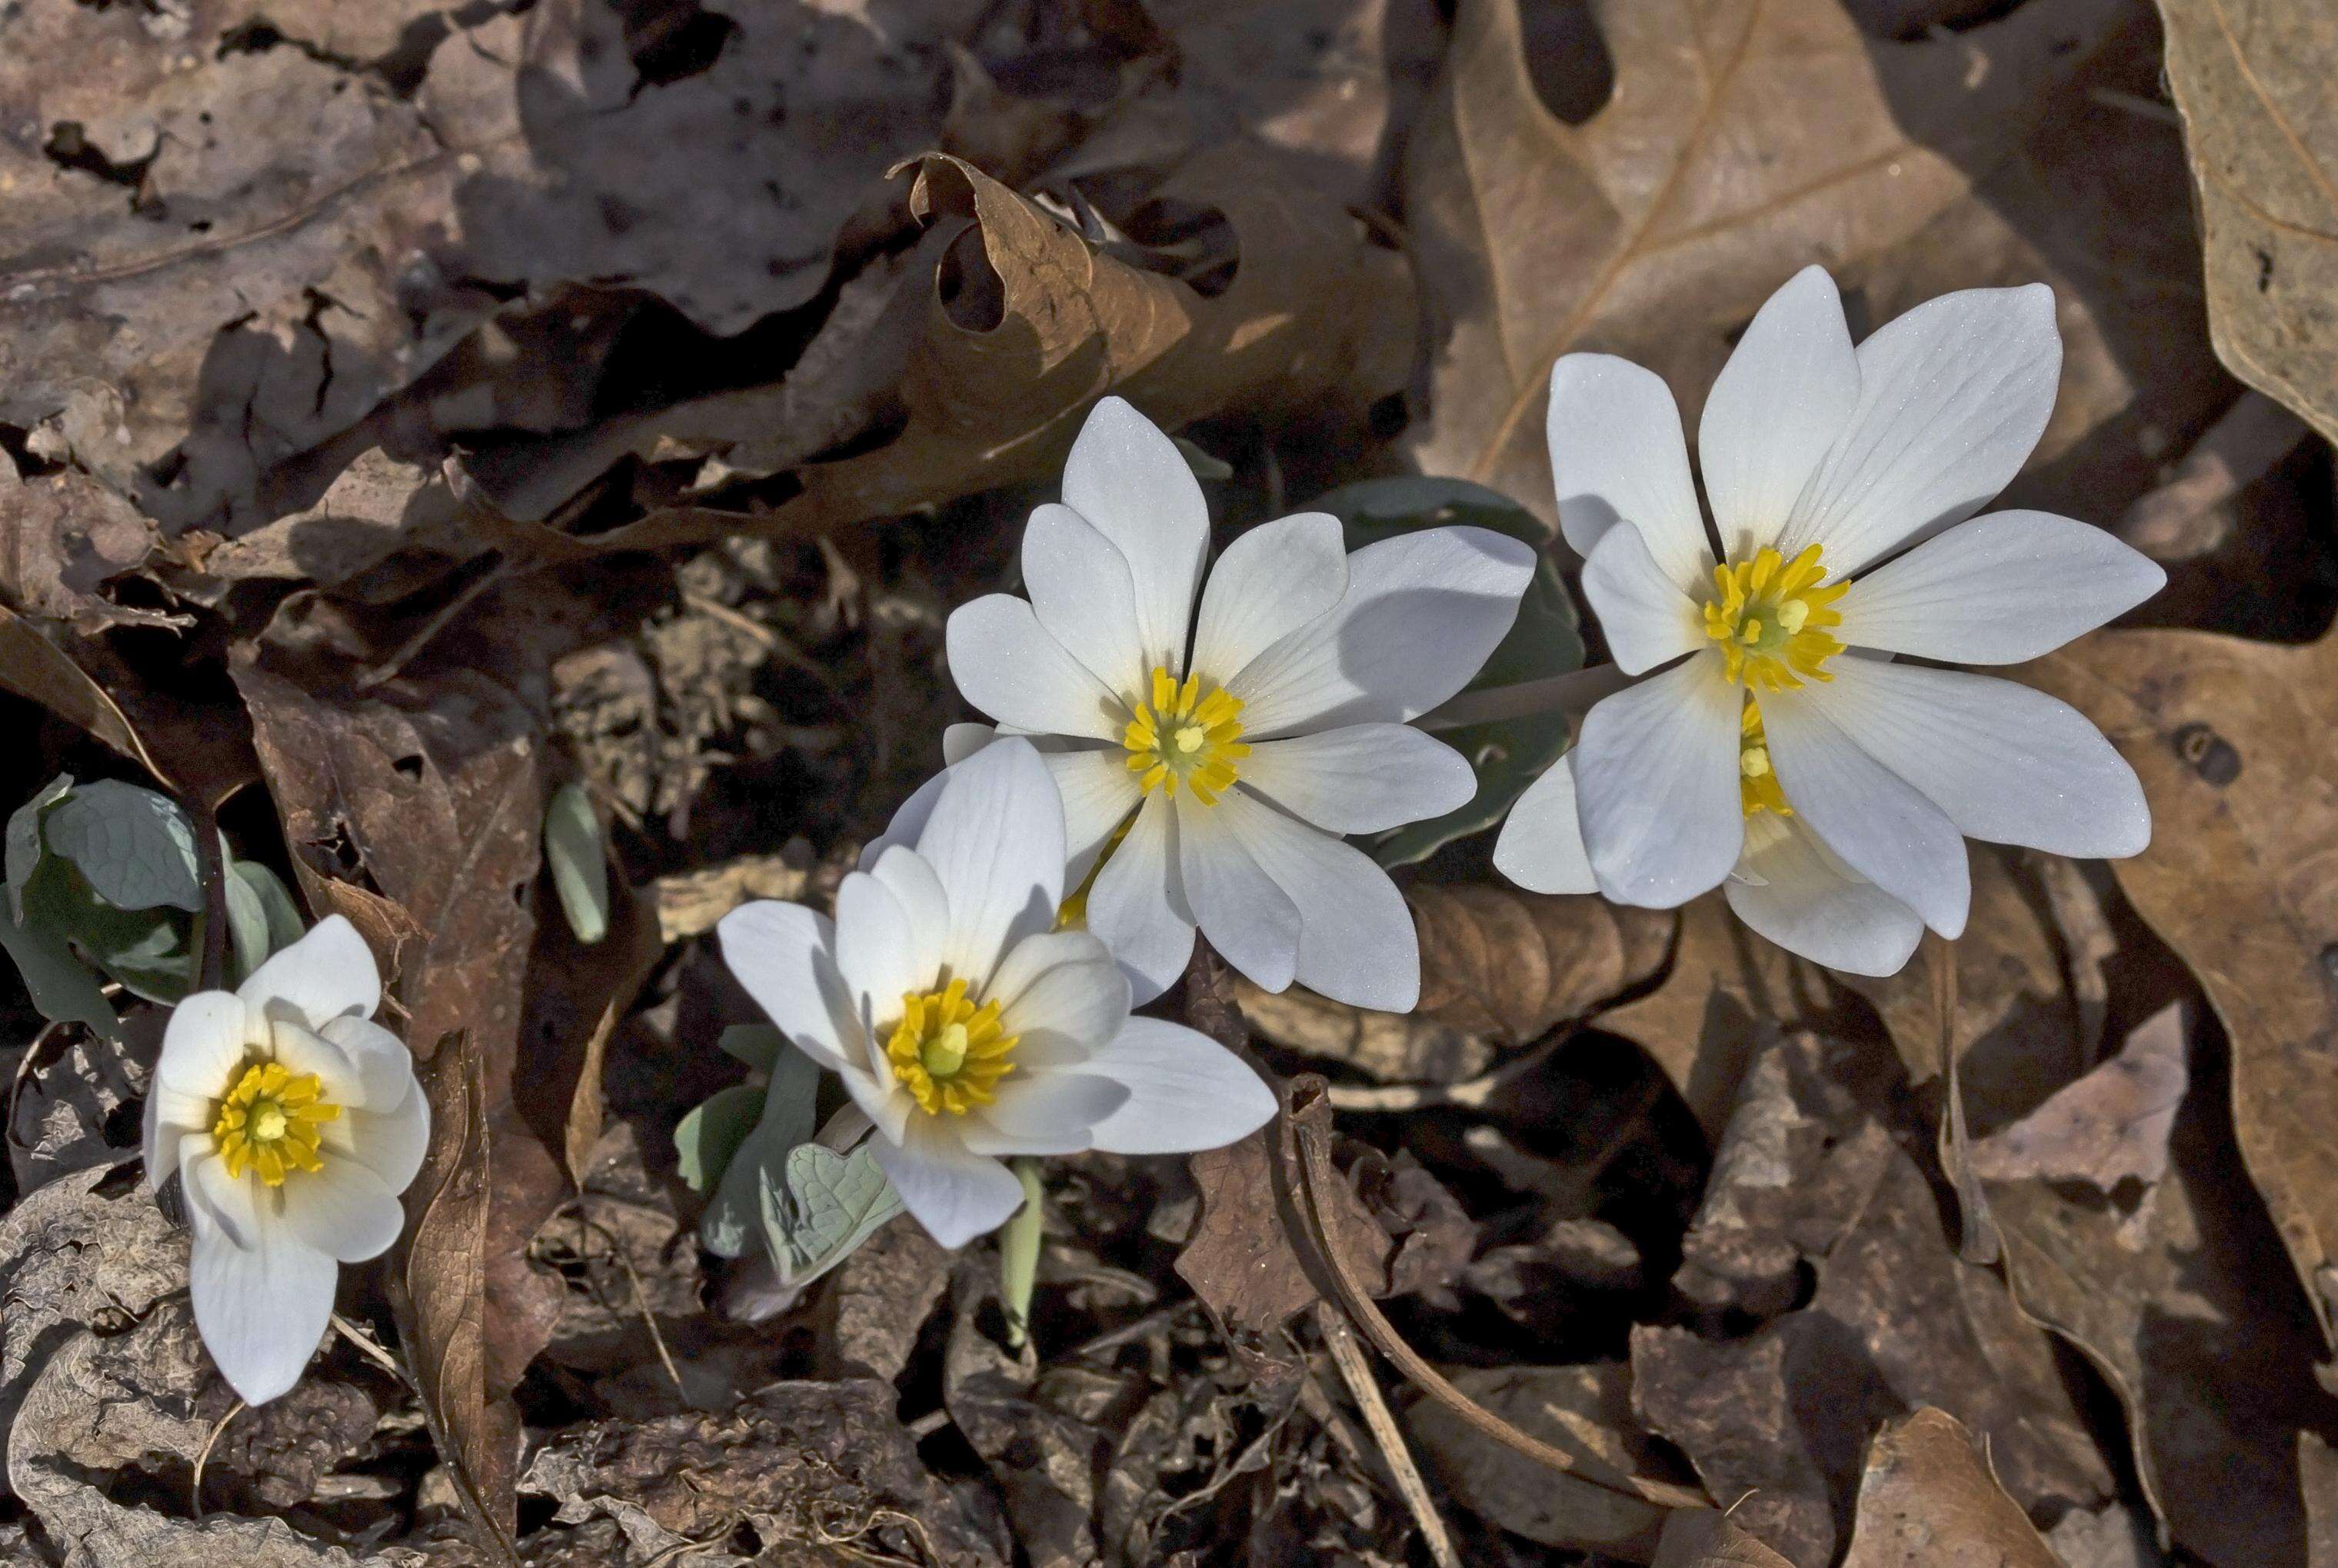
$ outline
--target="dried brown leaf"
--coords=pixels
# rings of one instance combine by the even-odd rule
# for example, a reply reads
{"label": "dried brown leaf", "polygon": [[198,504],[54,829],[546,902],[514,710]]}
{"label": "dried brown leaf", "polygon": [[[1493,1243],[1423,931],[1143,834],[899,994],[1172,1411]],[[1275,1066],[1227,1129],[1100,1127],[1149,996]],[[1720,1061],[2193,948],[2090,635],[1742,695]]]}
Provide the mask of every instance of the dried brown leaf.
{"label": "dried brown leaf", "polygon": [[2159,0],[2167,34],[2166,71],[2184,123],[2199,202],[2210,324],[2216,351],[2236,376],[2301,414],[2326,437],[2338,441],[2338,329],[2328,303],[2338,291],[2338,19],[2323,7],[2269,0]]}
{"label": "dried brown leaf", "polygon": [[2019,1506],[1999,1486],[1963,1425],[1945,1412],[1928,1406],[1882,1429],[1869,1446],[1853,1537],[1841,1568],[2062,1568]]}
{"label": "dried brown leaf", "polygon": [[182,619],[159,612],[122,606],[104,597],[100,590],[108,579],[142,565],[158,544],[154,525],[131,505],[84,475],[69,469],[26,479],[20,477],[15,461],[0,452],[0,594],[27,613],[65,622],[85,636],[119,624],[170,625]]}
{"label": "dried brown leaf", "polygon": [[1710,1511],[1681,1511],[1667,1517],[1652,1568],[1793,1568],[1793,1564],[1724,1514]]}
{"label": "dried brown leaf", "polygon": [[1542,424],[1551,362],[1577,348],[1625,354],[1668,377],[1691,420],[1736,330],[1776,286],[1814,258],[1848,273],[1910,244],[2015,152],[2038,115],[2043,92],[2081,64],[2123,8],[2117,0],[2021,9],[1950,37],[1895,44],[1868,40],[1836,0],[1716,0],[1667,5],[1625,0],[1595,6],[1616,74],[1613,96],[1583,125],[1566,125],[1537,98],[1522,50],[1517,0],[1470,0],[1460,8],[1444,74],[1407,150],[1407,211],[1434,315],[1428,416],[1408,438],[1422,468],[1490,484],[1551,517],[1554,505]]}
{"label": "dried brown leaf", "polygon": [[2338,1146],[2327,1134],[2338,1110],[2338,633],[2300,648],[2185,632],[2114,632],[2091,637],[2030,668],[2037,681],[2086,711],[2137,769],[2154,809],[2154,841],[2143,856],[2114,865],[2120,887],[2141,915],[2198,976],[2231,1039],[2234,1127],[2251,1178],[2264,1197],[2328,1343],[2338,1346]]}
{"label": "dried brown leaf", "polygon": [[1974,1174],[1992,1181],[2031,1179],[2083,1181],[2107,1195],[2130,1178],[2148,1185],[2160,1180],[2166,1171],[2169,1136],[2188,1082],[2186,1064],[2188,1034],[2181,1004],[2172,1003],[2135,1029],[2117,1055],[2056,1093],[2023,1119],[1971,1145],[1970,1162]]}
{"label": "dried brown leaf", "polygon": [[1783,1027],[1823,1022],[1833,1004],[1821,972],[1751,933],[1734,919],[1717,893],[1694,901],[1682,908],[1671,968],[1656,989],[1601,1016],[1598,1026],[1635,1042],[1656,1062],[1712,1140],[1718,1140],[1738,1096],[1741,1081],[1757,1049]]}
{"label": "dried brown leaf", "polygon": [[1590,1548],[1634,1562],[1649,1561],[1668,1512],[1612,1488],[1634,1476],[1664,1474],[1665,1463],[1633,1416],[1628,1366],[1612,1364],[1466,1369],[1452,1374],[1454,1387],[1494,1415],[1573,1457],[1586,1474],[1606,1479],[1607,1487],[1550,1470],[1507,1446],[1495,1443],[1435,1400],[1417,1398],[1406,1407],[1405,1423],[1421,1447],[1423,1460],[1465,1505],[1501,1529],[1548,1545]]}
{"label": "dried brown leaf", "polygon": [[2298,1455],[2301,1486],[2308,1516],[2306,1568],[2338,1568],[2338,1454],[2315,1433],[2300,1433]]}

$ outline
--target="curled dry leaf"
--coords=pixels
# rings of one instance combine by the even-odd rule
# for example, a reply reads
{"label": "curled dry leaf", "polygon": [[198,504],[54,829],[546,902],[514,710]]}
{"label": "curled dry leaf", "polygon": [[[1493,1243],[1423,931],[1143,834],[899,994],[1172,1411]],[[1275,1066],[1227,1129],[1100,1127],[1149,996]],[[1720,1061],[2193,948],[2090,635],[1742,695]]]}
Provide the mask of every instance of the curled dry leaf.
{"label": "curled dry leaf", "polygon": [[1433,318],[1427,416],[1407,438],[1423,469],[1484,483],[1553,514],[1543,419],[1550,364],[1567,350],[1596,348],[1654,368],[1683,390],[1709,382],[1738,329],[1775,287],[1813,259],[1847,272],[1916,238],[2016,150],[2040,111],[2041,90],[2077,67],[2122,10],[2116,0],[2024,8],[1949,37],[1906,43],[1869,41],[1837,0],[1733,0],[1697,8],[1693,23],[1678,8],[1625,0],[1595,7],[1616,76],[1610,100],[1579,127],[1565,124],[1537,97],[1523,53],[1517,0],[1470,0],[1460,7],[1443,73],[1407,149],[1407,211]]}
{"label": "curled dry leaf", "polygon": [[2328,66],[2338,49],[2338,20],[2324,8],[2265,0],[2159,0],[2166,33],[2166,72],[2184,124],[2199,203],[2210,325],[2216,350],[2235,374],[2304,416],[2326,437],[2338,441],[2338,329],[2328,303],[2338,289],[2338,94]]}
{"label": "curled dry leaf", "polygon": [[[1361,222],[1319,191],[1262,176],[1229,148],[1197,157],[1152,195],[1166,213],[1219,212],[1232,233],[1233,279],[1214,293],[1125,260],[960,159],[932,153],[910,164],[909,207],[927,230],[911,264],[858,350],[898,377],[886,405],[898,409],[899,429],[866,450],[792,468],[801,489],[771,511],[747,515],[683,508],[592,536],[591,549],[646,549],[737,534],[810,534],[938,504],[973,491],[1055,474],[1087,407],[1107,391],[1125,397],[1168,430],[1234,406],[1264,418],[1323,416],[1327,403],[1354,415],[1400,386],[1412,356],[1415,306],[1410,272],[1398,254],[1371,241]],[[688,407],[658,416],[639,438],[706,416]]]}
{"label": "curled dry leaf", "polygon": [[24,479],[13,459],[0,452],[0,595],[29,613],[68,623],[85,636],[122,624],[167,625],[182,620],[160,612],[121,606],[103,595],[101,588],[108,579],[142,565],[157,544],[155,527],[130,504],[81,473],[66,470]]}
{"label": "curled dry leaf", "polygon": [[2172,1003],[2133,1031],[2117,1055],[2056,1093],[2026,1117],[1971,1145],[1972,1171],[1987,1181],[2073,1180],[2087,1182],[2107,1196],[2127,1179],[2152,1185],[2166,1173],[2169,1135],[2188,1083],[2186,1063],[2188,1034],[2181,1003]]}
{"label": "curled dry leaf", "polygon": [[1853,1538],[1841,1568],[2062,1568],[2019,1506],[2000,1489],[1964,1426],[1945,1412],[1929,1406],[1883,1428],[1870,1444],[1861,1485]]}

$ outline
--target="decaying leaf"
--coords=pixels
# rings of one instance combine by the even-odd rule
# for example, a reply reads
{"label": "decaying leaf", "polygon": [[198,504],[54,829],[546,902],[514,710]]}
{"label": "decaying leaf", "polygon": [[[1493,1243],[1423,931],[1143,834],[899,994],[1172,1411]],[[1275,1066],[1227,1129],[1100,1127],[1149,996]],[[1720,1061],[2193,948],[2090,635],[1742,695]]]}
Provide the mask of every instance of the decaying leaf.
{"label": "decaying leaf", "polygon": [[1408,210],[1424,280],[1434,304],[1427,416],[1406,438],[1422,468],[1485,483],[1555,516],[1543,424],[1550,365],[1578,348],[1622,354],[1663,373],[1680,395],[1692,431],[1702,395],[1738,329],[1779,283],[1814,259],[1847,274],[1913,239],[2014,151],[2040,112],[2040,91],[2079,64],[2121,10],[2117,0],[2023,8],[1949,37],[1902,43],[1869,40],[1837,0],[1733,0],[1709,5],[1613,3],[1594,7],[1616,75],[1610,100],[1579,127],[1563,123],[1538,98],[1523,53],[1517,0],[1473,0],[1460,8],[1442,76],[1407,149]]}
{"label": "decaying leaf", "polygon": [[644,1564],[691,1549],[693,1561],[740,1568],[767,1551],[811,1568],[837,1568],[877,1559],[963,1563],[968,1568],[1003,1568],[1010,1555],[999,1523],[928,1474],[893,1414],[896,1394],[889,1384],[854,1378],[834,1382],[778,1382],[729,1408],[637,1423],[605,1421],[568,1428],[535,1455],[522,1485],[529,1494],[558,1500],[555,1523],[570,1526],[602,1515],[616,1519],[632,1551],[625,1561]]}
{"label": "decaying leaf", "polygon": [[1842,1568],[2063,1568],[2020,1508],[1998,1485],[1968,1431],[1952,1416],[1928,1406],[1881,1430],[1869,1446],[1853,1536]]}
{"label": "decaying leaf", "polygon": [[158,543],[153,524],[127,502],[82,474],[68,470],[24,479],[13,460],[0,453],[0,595],[27,613],[69,623],[86,635],[120,624],[165,625],[180,619],[161,612],[121,606],[101,593],[107,580],[143,564]]}
{"label": "decaying leaf", "polygon": [[1724,1514],[1708,1511],[1678,1511],[1667,1518],[1652,1568],[1793,1568],[1791,1563]]}
{"label": "decaying leaf", "polygon": [[[1929,1405],[1949,1411],[1986,1436],[2007,1488],[2028,1507],[2091,1505],[2110,1494],[2114,1479],[2090,1446],[2044,1333],[2017,1311],[1994,1271],[1961,1262],[1945,1237],[1930,1185],[1887,1124],[1867,1107],[1883,1089],[1891,1065],[1866,1048],[1799,1033],[1766,1049],[1755,1065],[1716,1161],[1714,1181],[1685,1247],[1682,1289],[1708,1308],[1737,1308],[1771,1319],[1749,1338],[1708,1339],[1687,1328],[1639,1327],[1633,1333],[1634,1402],[1654,1428],[1685,1449],[1715,1498],[1757,1493],[1735,1512],[1739,1522],[1795,1562],[1826,1562],[1850,1523],[1861,1452],[1876,1424]],[[1794,1274],[1806,1262],[1818,1280],[1808,1305],[1772,1317],[1793,1302]]]}
{"label": "decaying leaf", "polygon": [[1421,997],[1415,1012],[1400,1014],[1348,1007],[1297,987],[1272,995],[1237,978],[1236,994],[1247,1021],[1272,1044],[1329,1058],[1384,1082],[1450,1084],[1483,1072],[1507,1049],[1531,1044],[1561,1023],[1583,1018],[1655,972],[1673,924],[1668,914],[1615,906],[1596,897],[1537,895],[1491,884],[1415,885],[1406,888],[1421,948]]}
{"label": "decaying leaf", "polygon": [[2171,1004],[2132,1032],[2124,1048],[2113,1058],[2053,1095],[2026,1117],[1972,1145],[1971,1164],[1975,1175],[1996,1181],[2032,1179],[2083,1181],[2108,1196],[2125,1181],[2156,1184],[2166,1171],[2169,1136],[2189,1081],[2186,1067],[2188,1034],[2181,1004]]}
{"label": "decaying leaf", "polygon": [[2183,118],[2201,213],[2210,325],[2217,352],[2235,375],[2305,416],[2326,438],[2338,436],[2338,325],[2329,303],[2338,288],[2338,96],[2328,66],[2338,44],[2338,21],[2319,8],[2269,0],[2159,0],[2167,34],[2167,75]]}

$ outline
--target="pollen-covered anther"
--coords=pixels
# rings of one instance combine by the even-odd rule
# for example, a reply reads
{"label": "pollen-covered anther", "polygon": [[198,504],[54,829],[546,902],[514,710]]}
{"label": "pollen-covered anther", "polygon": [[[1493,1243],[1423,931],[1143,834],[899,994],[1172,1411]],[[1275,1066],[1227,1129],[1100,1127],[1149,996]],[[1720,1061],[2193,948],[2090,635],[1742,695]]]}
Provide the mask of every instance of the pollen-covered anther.
{"label": "pollen-covered anther", "polygon": [[1123,735],[1129,770],[1138,775],[1141,791],[1174,796],[1182,782],[1203,805],[1212,805],[1236,780],[1237,764],[1252,749],[1240,741],[1242,701],[1217,686],[1204,692],[1203,678],[1189,673],[1181,683],[1165,667],[1156,667],[1151,674],[1150,701],[1137,703]]}
{"label": "pollen-covered anther", "polygon": [[1751,559],[1714,567],[1715,596],[1703,606],[1706,633],[1723,653],[1727,681],[1772,691],[1801,687],[1805,677],[1822,681],[1832,680],[1822,666],[1845,646],[1825,629],[1841,624],[1841,613],[1831,606],[1849,589],[1848,580],[1826,584],[1820,546],[1812,544],[1789,563],[1774,547],[1763,546]]}
{"label": "pollen-covered anther", "polygon": [[1739,756],[1741,800],[1744,816],[1750,818],[1766,810],[1788,818],[1793,814],[1772,765],[1764,728],[1757,704],[1749,692],[1743,705]]}
{"label": "pollen-covered anther", "polygon": [[976,1005],[968,996],[968,984],[962,977],[936,991],[905,993],[902,1016],[887,1041],[887,1055],[897,1078],[928,1113],[962,1115],[975,1107],[993,1103],[998,1081],[1015,1069],[1011,1057],[1018,1037],[1004,1033],[997,1000]]}
{"label": "pollen-covered anther", "polygon": [[278,1062],[250,1063],[236,1076],[221,1097],[212,1132],[230,1177],[240,1180],[247,1170],[256,1170],[266,1186],[281,1186],[290,1171],[321,1171],[319,1125],[339,1119],[342,1107],[323,1099],[321,1080],[315,1074],[293,1074]]}

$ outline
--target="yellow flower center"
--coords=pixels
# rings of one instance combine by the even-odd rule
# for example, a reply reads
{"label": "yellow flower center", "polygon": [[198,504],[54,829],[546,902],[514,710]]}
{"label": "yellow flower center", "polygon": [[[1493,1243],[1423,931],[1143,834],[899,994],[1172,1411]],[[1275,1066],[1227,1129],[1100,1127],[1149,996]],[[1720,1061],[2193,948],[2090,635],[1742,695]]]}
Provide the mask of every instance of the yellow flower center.
{"label": "yellow flower center", "polygon": [[1249,754],[1250,747],[1240,742],[1242,701],[1217,686],[1203,695],[1201,676],[1189,674],[1181,684],[1164,666],[1152,672],[1150,703],[1138,703],[1123,736],[1129,770],[1139,775],[1142,791],[1158,789],[1174,798],[1181,780],[1201,804],[1211,805],[1237,778],[1236,762]]}
{"label": "yellow flower center", "polygon": [[1763,725],[1756,701],[1749,692],[1744,703],[1741,724],[1740,763],[1741,804],[1744,817],[1750,818],[1766,810],[1783,817],[1794,815],[1772,767]]}
{"label": "yellow flower center", "polygon": [[1848,581],[1820,586],[1824,575],[1820,546],[1812,544],[1789,563],[1774,547],[1763,546],[1750,560],[1714,568],[1716,596],[1704,606],[1706,632],[1724,655],[1726,680],[1773,691],[1802,687],[1803,675],[1822,681],[1832,680],[1822,667],[1845,646],[1823,629],[1841,624],[1841,613],[1831,607],[1848,589]]}
{"label": "yellow flower center", "polygon": [[281,1186],[291,1170],[320,1171],[319,1125],[339,1119],[342,1107],[321,1098],[322,1083],[317,1074],[293,1074],[277,1062],[248,1063],[221,1098],[212,1133],[231,1179],[241,1179],[246,1170],[256,1170],[268,1186]]}
{"label": "yellow flower center", "polygon": [[966,980],[953,978],[943,990],[904,994],[902,1016],[889,1038],[886,1054],[897,1077],[926,1112],[958,1115],[995,1101],[997,1083],[1015,1068],[1010,1057],[1018,1037],[1003,1033],[997,1000],[977,1006],[968,999]]}

